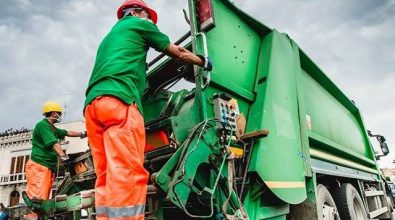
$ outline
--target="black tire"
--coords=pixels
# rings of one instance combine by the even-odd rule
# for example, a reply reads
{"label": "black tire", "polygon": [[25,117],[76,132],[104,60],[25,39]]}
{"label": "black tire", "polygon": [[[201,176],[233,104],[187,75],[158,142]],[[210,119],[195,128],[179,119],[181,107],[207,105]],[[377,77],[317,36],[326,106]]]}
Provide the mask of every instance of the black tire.
{"label": "black tire", "polygon": [[[324,215],[324,210],[323,212],[324,206],[328,206],[333,207],[336,211],[336,216],[338,215],[336,204],[330,193],[326,187],[324,185],[320,184],[317,187],[317,198],[318,216],[318,220],[327,219],[328,219],[328,217]],[[335,217],[335,219],[339,219],[336,217]]]}
{"label": "black tire", "polygon": [[338,188],[333,191],[333,195],[340,215],[341,220],[368,220],[366,211],[362,200],[358,192],[353,186],[352,184],[347,183],[343,183],[340,188]]}
{"label": "black tire", "polygon": [[388,207],[389,211],[392,213],[394,210],[393,203],[394,205],[393,200],[390,196],[386,196]]}

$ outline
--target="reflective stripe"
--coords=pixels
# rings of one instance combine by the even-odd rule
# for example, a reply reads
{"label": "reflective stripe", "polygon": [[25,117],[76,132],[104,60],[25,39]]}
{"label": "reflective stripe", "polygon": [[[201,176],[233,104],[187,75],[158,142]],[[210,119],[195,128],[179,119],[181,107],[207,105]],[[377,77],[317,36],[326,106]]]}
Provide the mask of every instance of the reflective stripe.
{"label": "reflective stripe", "polygon": [[106,207],[102,206],[100,207],[95,207],[97,217],[98,216],[106,216],[107,215],[106,212]]}
{"label": "reflective stripe", "polygon": [[107,208],[107,216],[110,218],[126,217],[130,217],[138,215],[144,214],[145,208],[145,204],[140,204],[142,205],[131,206],[127,207]]}
{"label": "reflective stripe", "polygon": [[379,174],[379,172],[375,169],[370,168],[352,161],[342,158],[326,153],[325,152],[313,149],[310,149],[310,154],[315,157],[317,158],[326,160],[343,165],[353,168],[362,170],[368,172],[376,174]]}
{"label": "reflective stripe", "polygon": [[305,182],[289,182],[271,181],[265,181],[265,183],[268,187],[272,189],[277,188],[304,188],[305,186]]}
{"label": "reflective stripe", "polygon": [[132,217],[138,215],[144,214],[145,209],[145,205],[143,204],[140,205],[123,207],[96,207],[96,215],[99,216],[106,216],[109,218],[129,217]]}

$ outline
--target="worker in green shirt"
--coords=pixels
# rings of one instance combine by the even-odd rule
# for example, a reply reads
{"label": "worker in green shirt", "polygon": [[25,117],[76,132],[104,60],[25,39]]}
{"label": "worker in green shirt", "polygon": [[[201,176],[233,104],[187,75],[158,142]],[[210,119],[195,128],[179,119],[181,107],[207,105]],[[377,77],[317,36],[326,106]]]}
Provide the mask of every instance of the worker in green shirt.
{"label": "worker in green shirt", "polygon": [[[33,130],[32,145],[32,150],[30,158],[26,165],[26,177],[27,181],[26,192],[27,196],[31,199],[47,200],[49,197],[56,170],[59,155],[63,162],[69,159],[68,155],[63,150],[59,142],[67,136],[70,137],[75,137],[86,138],[86,132],[67,131],[54,126],[55,123],[60,123],[63,109],[59,103],[51,101],[47,101],[43,106],[43,115],[45,118],[38,122]],[[27,219],[35,219],[38,217],[36,213],[32,213],[24,217]]]}
{"label": "worker in green shirt", "polygon": [[207,57],[197,56],[185,49],[170,43],[169,37],[160,32],[156,25],[157,19],[157,13],[140,0],[127,0],[120,7],[117,12],[118,21],[103,40],[98,49],[95,64],[87,88],[84,112],[88,134],[88,138],[94,162],[96,174],[95,197],[96,219],[144,219],[144,213],[147,185],[149,174],[144,168],[145,131],[141,98],[146,86],[146,61],[147,51],[151,47],[184,63],[198,65],[207,71],[211,71],[212,65]]}

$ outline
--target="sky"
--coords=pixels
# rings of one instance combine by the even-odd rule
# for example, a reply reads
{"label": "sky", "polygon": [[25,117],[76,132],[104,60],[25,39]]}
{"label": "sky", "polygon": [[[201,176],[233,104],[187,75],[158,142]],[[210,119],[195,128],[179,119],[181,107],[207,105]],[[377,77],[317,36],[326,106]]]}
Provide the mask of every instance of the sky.
{"label": "sky", "polygon": [[[116,11],[122,0],[0,0],[0,92],[1,96],[0,119],[0,132],[10,128],[18,129],[22,127],[33,128],[36,122],[41,119],[41,107],[45,101],[54,100],[66,105],[65,121],[83,120],[82,112],[85,90],[93,65],[97,48],[103,38],[117,20]],[[390,150],[395,151],[395,0],[350,0],[346,1],[334,0],[233,0],[234,4],[268,26],[288,34],[350,99],[354,100],[362,113],[367,129],[385,136]],[[145,0],[149,5],[157,10],[159,16],[158,27],[174,41],[187,31],[188,27],[183,17],[182,9],[187,7],[186,0]],[[394,166],[391,161],[395,159],[395,152],[380,160],[380,164],[384,167]],[[156,54],[150,53],[150,59]],[[373,144],[377,146],[376,142],[372,140]]]}

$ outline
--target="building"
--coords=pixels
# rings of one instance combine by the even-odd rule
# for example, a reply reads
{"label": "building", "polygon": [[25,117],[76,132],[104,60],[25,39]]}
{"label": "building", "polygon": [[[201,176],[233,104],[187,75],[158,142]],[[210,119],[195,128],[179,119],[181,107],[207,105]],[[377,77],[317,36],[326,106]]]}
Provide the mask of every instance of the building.
{"label": "building", "polygon": [[[32,130],[24,129],[24,130],[1,136],[0,139],[0,203],[3,203],[7,207],[16,205],[24,202],[20,194],[26,189],[25,165],[29,159],[31,152],[31,148]],[[82,152],[88,150],[87,139],[73,138],[66,137],[65,140],[62,140],[61,144],[66,153],[73,153]],[[85,123],[82,121],[76,121],[57,125],[58,128],[76,131],[85,131]]]}
{"label": "building", "polygon": [[385,168],[381,169],[382,172],[385,177],[389,178],[388,180],[392,181],[390,182],[395,182],[395,168]]}
{"label": "building", "polygon": [[384,175],[385,176],[392,177],[390,176],[395,176],[395,168],[385,168],[381,169]]}

